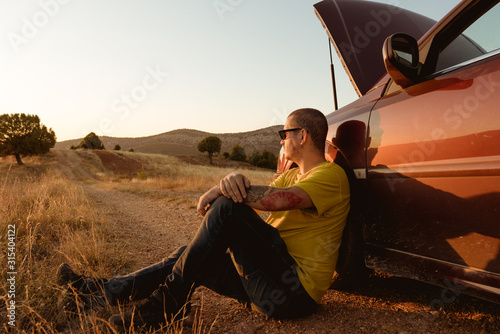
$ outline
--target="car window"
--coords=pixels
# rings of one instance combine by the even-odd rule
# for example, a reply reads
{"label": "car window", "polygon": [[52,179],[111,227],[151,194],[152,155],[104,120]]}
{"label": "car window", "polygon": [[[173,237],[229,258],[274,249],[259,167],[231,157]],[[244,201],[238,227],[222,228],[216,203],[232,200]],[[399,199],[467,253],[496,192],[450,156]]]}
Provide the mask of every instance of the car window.
{"label": "car window", "polygon": [[456,37],[449,42],[445,48],[440,51],[438,57],[436,65],[435,72],[438,72],[497,50],[500,49],[500,34],[497,33],[500,31],[500,4],[497,4],[481,16],[464,30]]}

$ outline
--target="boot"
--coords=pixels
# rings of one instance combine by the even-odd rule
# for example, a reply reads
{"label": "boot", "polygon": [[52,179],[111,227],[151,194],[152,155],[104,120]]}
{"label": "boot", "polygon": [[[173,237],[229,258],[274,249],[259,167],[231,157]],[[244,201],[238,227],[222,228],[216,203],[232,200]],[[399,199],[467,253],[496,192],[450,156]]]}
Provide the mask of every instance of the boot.
{"label": "boot", "polygon": [[65,314],[71,317],[77,316],[81,312],[87,313],[90,311],[96,311],[104,308],[104,307],[108,302],[104,287],[105,279],[92,279],[75,273],[69,264],[64,263],[59,266],[56,275],[56,283],[60,286],[64,288],[62,295],[59,299],[58,304],[59,310]]}
{"label": "boot", "polygon": [[184,304],[177,301],[169,290],[165,285],[160,285],[147,300],[141,302],[135,307],[121,314],[112,315],[109,319],[109,323],[115,330],[124,331],[133,327],[150,327],[157,328],[167,324],[171,321],[178,320],[190,313],[190,302]]}

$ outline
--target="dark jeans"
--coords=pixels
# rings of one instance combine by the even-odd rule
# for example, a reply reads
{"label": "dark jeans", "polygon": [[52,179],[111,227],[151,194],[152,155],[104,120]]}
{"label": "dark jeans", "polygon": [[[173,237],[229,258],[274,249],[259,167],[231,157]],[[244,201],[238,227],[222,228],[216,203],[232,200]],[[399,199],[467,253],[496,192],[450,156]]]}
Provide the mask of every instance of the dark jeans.
{"label": "dark jeans", "polygon": [[294,262],[277,230],[265,222],[248,206],[236,203],[222,196],[215,201],[206,215],[196,235],[189,245],[180,248],[163,261],[125,276],[113,278],[105,283],[106,292],[113,303],[146,298],[161,284],[166,284],[177,298],[187,298],[188,291],[197,286],[202,285],[220,294],[236,299],[245,305],[275,318],[292,318],[306,316],[316,311],[318,305],[305,291],[298,277]]}

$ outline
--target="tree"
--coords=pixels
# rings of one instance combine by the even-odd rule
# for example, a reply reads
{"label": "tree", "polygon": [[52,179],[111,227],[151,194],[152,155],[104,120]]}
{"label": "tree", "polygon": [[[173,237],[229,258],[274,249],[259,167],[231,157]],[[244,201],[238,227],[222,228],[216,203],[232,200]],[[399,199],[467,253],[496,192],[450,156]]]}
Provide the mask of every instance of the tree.
{"label": "tree", "polygon": [[93,132],[91,132],[81,141],[78,147],[80,148],[89,149],[97,149],[101,150],[105,148],[98,136]]}
{"label": "tree", "polygon": [[40,123],[40,119],[37,115],[23,114],[4,114],[0,116],[0,155],[5,156],[10,155],[14,155],[18,164],[22,166],[21,156],[28,156],[48,153],[56,142],[56,137],[55,133],[51,128],[49,129],[44,125]]}
{"label": "tree", "polygon": [[261,156],[258,150],[254,150],[252,154],[248,157],[248,162],[253,165],[258,166],[259,161],[261,157]]}
{"label": "tree", "polygon": [[230,155],[230,160],[239,161],[245,161],[246,159],[246,154],[244,148],[242,147],[238,144],[237,144],[233,147],[232,152]]}
{"label": "tree", "polygon": [[121,150],[121,146],[118,144],[116,144],[113,150]]}
{"label": "tree", "polygon": [[264,168],[275,169],[277,165],[277,156],[273,153],[267,150],[264,150],[262,154],[261,158],[258,163],[258,166]]}
{"label": "tree", "polygon": [[198,150],[203,153],[206,152],[208,153],[208,157],[211,165],[212,163],[212,158],[214,154],[219,153],[220,153],[221,147],[221,141],[218,137],[212,136],[210,136],[203,139],[203,140],[198,143]]}
{"label": "tree", "polygon": [[261,155],[258,150],[254,150],[252,154],[248,159],[249,163],[258,167],[267,168],[273,169],[276,168],[277,163],[277,159],[276,155],[271,152],[267,150],[264,150]]}

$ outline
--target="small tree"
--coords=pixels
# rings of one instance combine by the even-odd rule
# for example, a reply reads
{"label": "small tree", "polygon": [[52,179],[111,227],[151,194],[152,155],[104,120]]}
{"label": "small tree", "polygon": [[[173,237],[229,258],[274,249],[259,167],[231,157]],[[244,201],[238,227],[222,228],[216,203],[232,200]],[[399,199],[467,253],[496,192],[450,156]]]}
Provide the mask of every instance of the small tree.
{"label": "small tree", "polygon": [[264,168],[275,169],[277,165],[277,156],[273,153],[269,151],[265,150],[264,150],[258,164],[259,166]]}
{"label": "small tree", "polygon": [[268,168],[272,169],[276,168],[277,162],[277,157],[271,152],[265,149],[261,155],[259,151],[255,150],[252,154],[248,159],[248,162],[253,165],[264,168]]}
{"label": "small tree", "polygon": [[209,136],[200,141],[198,145],[198,150],[203,153],[206,152],[208,153],[208,157],[210,162],[211,165],[212,163],[212,158],[214,154],[219,153],[220,153],[221,145],[221,140],[217,137],[213,136]]}
{"label": "small tree", "polygon": [[0,116],[0,155],[6,156],[9,155],[14,155],[18,164],[22,166],[21,156],[28,156],[47,153],[56,144],[56,137],[55,133],[51,128],[49,129],[44,125],[40,123],[40,119],[37,115],[15,114],[4,114]]}
{"label": "small tree", "polygon": [[261,156],[258,150],[254,150],[252,154],[248,157],[248,162],[253,165],[258,166],[259,161],[261,157]]}
{"label": "small tree", "polygon": [[81,141],[78,147],[86,149],[101,149],[99,150],[105,149],[105,148],[98,136],[93,132],[91,132]]}
{"label": "small tree", "polygon": [[239,161],[246,161],[246,154],[244,148],[242,147],[238,144],[237,144],[233,147],[232,152],[230,155],[230,160]]}
{"label": "small tree", "polygon": [[118,144],[116,144],[113,150],[121,150],[121,146]]}

